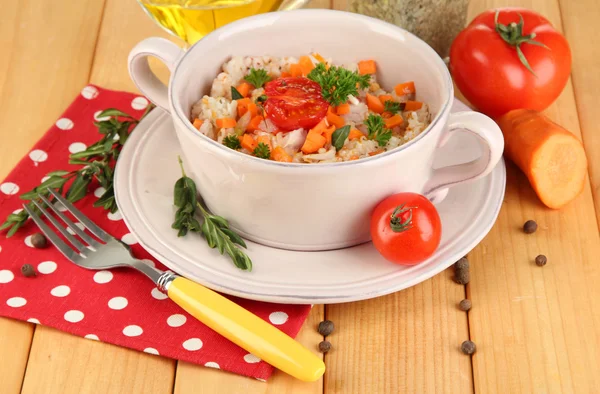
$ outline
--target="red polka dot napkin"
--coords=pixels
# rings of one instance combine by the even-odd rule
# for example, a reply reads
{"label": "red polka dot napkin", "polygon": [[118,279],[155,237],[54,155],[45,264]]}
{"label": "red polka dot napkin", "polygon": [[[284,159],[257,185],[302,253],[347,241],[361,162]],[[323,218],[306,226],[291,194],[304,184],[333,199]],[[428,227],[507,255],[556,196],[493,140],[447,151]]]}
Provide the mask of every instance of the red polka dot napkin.
{"label": "red polka dot napkin", "polygon": [[[55,248],[37,249],[32,246],[31,235],[39,230],[31,222],[10,239],[0,233],[0,316],[23,320],[52,327],[80,336],[167,357],[221,369],[260,379],[268,379],[274,368],[230,342],[196,320],[173,303],[154,287],[153,283],[134,270],[91,271],[77,267],[65,259]],[[139,118],[148,105],[147,99],[129,93],[112,91],[91,85],[85,87],[72,104],[0,185],[0,223],[9,214],[23,207],[19,195],[37,186],[50,171],[77,168],[67,164],[69,153],[81,151],[101,137],[93,123],[105,108],[116,108]],[[111,214],[101,208],[95,208],[91,205],[104,192],[96,185],[91,185],[88,196],[76,204],[85,214],[111,234],[131,246],[135,256],[164,269],[145,252],[124,224],[119,213]],[[233,298],[239,304],[292,336],[296,335],[310,311],[310,306],[273,304]],[[38,273],[36,277],[26,278],[21,273],[21,266],[30,263]]]}

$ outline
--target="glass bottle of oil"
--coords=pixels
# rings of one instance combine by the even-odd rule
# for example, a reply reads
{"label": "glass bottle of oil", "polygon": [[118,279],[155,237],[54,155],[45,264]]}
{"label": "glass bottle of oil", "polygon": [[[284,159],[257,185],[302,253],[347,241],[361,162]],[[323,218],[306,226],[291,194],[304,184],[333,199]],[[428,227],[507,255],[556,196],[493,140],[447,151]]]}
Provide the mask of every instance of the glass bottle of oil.
{"label": "glass bottle of oil", "polygon": [[[179,37],[190,45],[194,43],[213,30],[233,21],[252,15],[277,10],[280,6],[283,0],[138,0],[142,7],[158,24],[169,32]],[[292,8],[296,8],[307,1],[296,1]]]}

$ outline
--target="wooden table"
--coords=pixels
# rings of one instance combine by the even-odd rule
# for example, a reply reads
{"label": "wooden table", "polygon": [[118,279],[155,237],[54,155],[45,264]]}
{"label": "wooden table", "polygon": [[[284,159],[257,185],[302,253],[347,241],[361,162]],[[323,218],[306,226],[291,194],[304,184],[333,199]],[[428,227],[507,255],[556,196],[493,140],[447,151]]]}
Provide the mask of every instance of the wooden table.
{"label": "wooden table", "polygon": [[[509,163],[505,202],[497,222],[489,235],[470,253],[471,281],[466,287],[455,284],[448,270],[410,289],[373,300],[314,308],[298,339],[312,349],[321,340],[314,327],[325,316],[335,322],[337,329],[331,340],[334,350],[324,357],[328,369],[322,381],[303,384],[279,372],[267,383],[76,337],[51,328],[0,318],[0,393],[247,393],[419,393],[448,392],[509,393],[600,392],[600,243],[598,224],[600,201],[600,130],[597,119],[600,84],[600,46],[594,43],[600,12],[597,0],[471,0],[469,19],[483,10],[498,6],[519,5],[540,11],[567,35],[573,52],[572,78],[555,104],[547,110],[549,116],[583,139],[590,163],[590,180],[581,196],[562,211],[550,211],[541,205],[523,175]],[[109,88],[136,91],[127,74],[126,61],[129,50],[145,36],[166,35],[147,18],[134,0],[22,1],[2,0],[0,75],[0,180],[4,177],[88,82]],[[345,1],[313,0],[311,7],[345,9]],[[469,338],[477,344],[477,352],[472,358],[460,353],[460,343]],[[534,219],[541,225],[536,234],[527,236],[519,229],[527,219]],[[467,296],[474,304],[469,314],[458,310],[457,303]],[[540,269],[532,261],[540,252],[548,256],[548,264]]]}

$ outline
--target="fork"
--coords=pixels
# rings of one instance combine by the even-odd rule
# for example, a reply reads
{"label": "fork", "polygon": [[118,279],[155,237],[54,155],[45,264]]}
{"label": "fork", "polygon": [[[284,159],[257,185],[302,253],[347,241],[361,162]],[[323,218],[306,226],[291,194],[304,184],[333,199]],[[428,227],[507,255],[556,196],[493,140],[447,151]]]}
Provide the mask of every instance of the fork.
{"label": "fork", "polygon": [[[99,270],[121,267],[133,268],[144,274],[156,284],[157,288],[187,312],[218,333],[273,366],[303,381],[315,381],[323,375],[325,368],[324,362],[299,343],[262,319],[217,293],[205,287],[169,271],[161,271],[135,258],[124,244],[104,231],[58,193],[48,188],[49,193],[73,215],[96,239],[77,226],[46,197],[39,195],[41,201],[33,200],[35,205],[54,227],[71,245],[62,240],[40,216],[25,203],[23,207],[44,234],[66,258],[75,264],[86,269]],[[64,224],[44,208],[44,203]]]}

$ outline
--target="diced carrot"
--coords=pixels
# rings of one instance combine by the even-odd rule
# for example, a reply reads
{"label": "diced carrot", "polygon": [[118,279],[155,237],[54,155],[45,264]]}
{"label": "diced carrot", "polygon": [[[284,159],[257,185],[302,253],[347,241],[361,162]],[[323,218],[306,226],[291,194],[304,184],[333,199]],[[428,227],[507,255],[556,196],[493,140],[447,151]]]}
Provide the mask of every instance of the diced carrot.
{"label": "diced carrot", "polygon": [[359,74],[362,75],[371,74],[375,74],[376,72],[376,64],[374,60],[364,60],[358,62],[358,66]]}
{"label": "diced carrot", "polygon": [[348,138],[350,140],[358,139],[364,136],[364,135],[360,130],[356,129],[351,129]]}
{"label": "diced carrot", "polygon": [[255,116],[250,120],[250,121],[246,129],[249,132],[253,132],[257,130],[259,126],[259,124],[263,121],[263,117],[259,115]]}
{"label": "diced carrot", "polygon": [[410,81],[405,83],[401,83],[395,86],[395,91],[398,96],[401,96],[409,94],[413,94],[416,92],[415,87],[414,81]]}
{"label": "diced carrot", "polygon": [[344,126],[345,122],[343,118],[335,114],[333,107],[330,106],[328,109],[326,118],[329,123],[329,124],[334,125],[336,129]]}
{"label": "diced carrot", "polygon": [[398,114],[385,119],[384,118],[385,127],[389,129],[393,128],[402,124],[403,122],[403,118],[399,115]]}
{"label": "diced carrot", "polygon": [[384,110],[384,106],[378,97],[371,95],[367,93],[366,98],[367,105],[370,110],[376,113],[380,114],[385,111]]}
{"label": "diced carrot", "polygon": [[359,159],[359,156],[358,155],[354,155],[349,158],[350,161],[357,160]]}
{"label": "diced carrot", "polygon": [[384,105],[386,101],[393,101],[393,96],[391,95],[381,95],[377,97],[379,98],[379,99]]}
{"label": "diced carrot", "polygon": [[248,110],[248,105],[252,103],[251,99],[247,98],[246,98],[236,100],[237,102],[237,113],[238,117],[240,117],[244,115]]}
{"label": "diced carrot", "polygon": [[292,162],[292,157],[281,147],[279,146],[271,150],[271,159],[276,161],[283,162]]}
{"label": "diced carrot", "polygon": [[423,105],[423,103],[418,101],[412,101],[408,100],[410,101],[406,101],[404,110],[407,111],[415,111],[421,109]]}
{"label": "diced carrot", "polygon": [[281,72],[281,76],[282,78],[291,77],[292,75],[291,73],[287,72]]}
{"label": "diced carrot", "polygon": [[324,131],[323,131],[322,135],[326,138],[326,142],[331,144],[332,139],[332,135],[335,131],[337,128],[333,125],[331,125],[331,126]]}
{"label": "diced carrot", "polygon": [[318,132],[311,130],[307,135],[306,139],[301,149],[303,153],[308,154],[316,152],[325,145],[327,139]]}
{"label": "diced carrot", "polygon": [[311,60],[309,56],[301,56],[298,63],[302,71],[302,75],[305,76],[309,74],[315,67]]}
{"label": "diced carrot", "polygon": [[254,137],[252,135],[245,133],[247,134],[244,134],[241,140],[241,146],[245,149],[251,152],[253,152],[256,147],[258,144]]}
{"label": "diced carrot", "polygon": [[371,152],[367,155],[372,156],[382,153],[383,151],[382,149],[378,149],[378,150]]}
{"label": "diced carrot", "polygon": [[237,122],[236,121],[234,118],[220,118],[216,120],[216,124],[217,128],[231,128],[235,127]]}
{"label": "diced carrot", "polygon": [[301,64],[291,64],[290,67],[290,73],[292,77],[298,77],[302,76],[302,69],[300,65]]}
{"label": "diced carrot", "polygon": [[321,134],[330,126],[328,122],[326,117],[325,117],[315,126],[310,130],[308,130],[319,134]]}
{"label": "diced carrot", "polygon": [[337,115],[341,115],[348,114],[350,111],[350,105],[346,103],[344,104],[340,104],[340,105],[336,107],[336,111]]}
{"label": "diced carrot", "polygon": [[382,118],[387,119],[385,118],[390,118],[393,114],[390,112],[389,112],[386,111],[381,114]]}
{"label": "diced carrot", "polygon": [[505,155],[510,159],[524,172],[533,188],[543,204],[550,208],[557,209],[562,207],[577,197],[583,190],[588,179],[586,175],[587,165],[586,153],[580,140],[570,132],[552,121],[542,114],[532,110],[518,109],[509,112],[496,120],[503,133],[505,144]]}
{"label": "diced carrot", "polygon": [[257,143],[263,143],[268,146],[271,151],[272,149],[272,147],[271,142],[269,136],[265,135],[259,135],[257,139]]}
{"label": "diced carrot", "polygon": [[246,82],[242,82],[241,84],[237,86],[237,89],[240,94],[244,97],[248,97],[253,86],[250,84]]}
{"label": "diced carrot", "polygon": [[197,129],[199,130],[202,125],[204,121],[198,118],[195,118],[193,122],[193,126]]}

